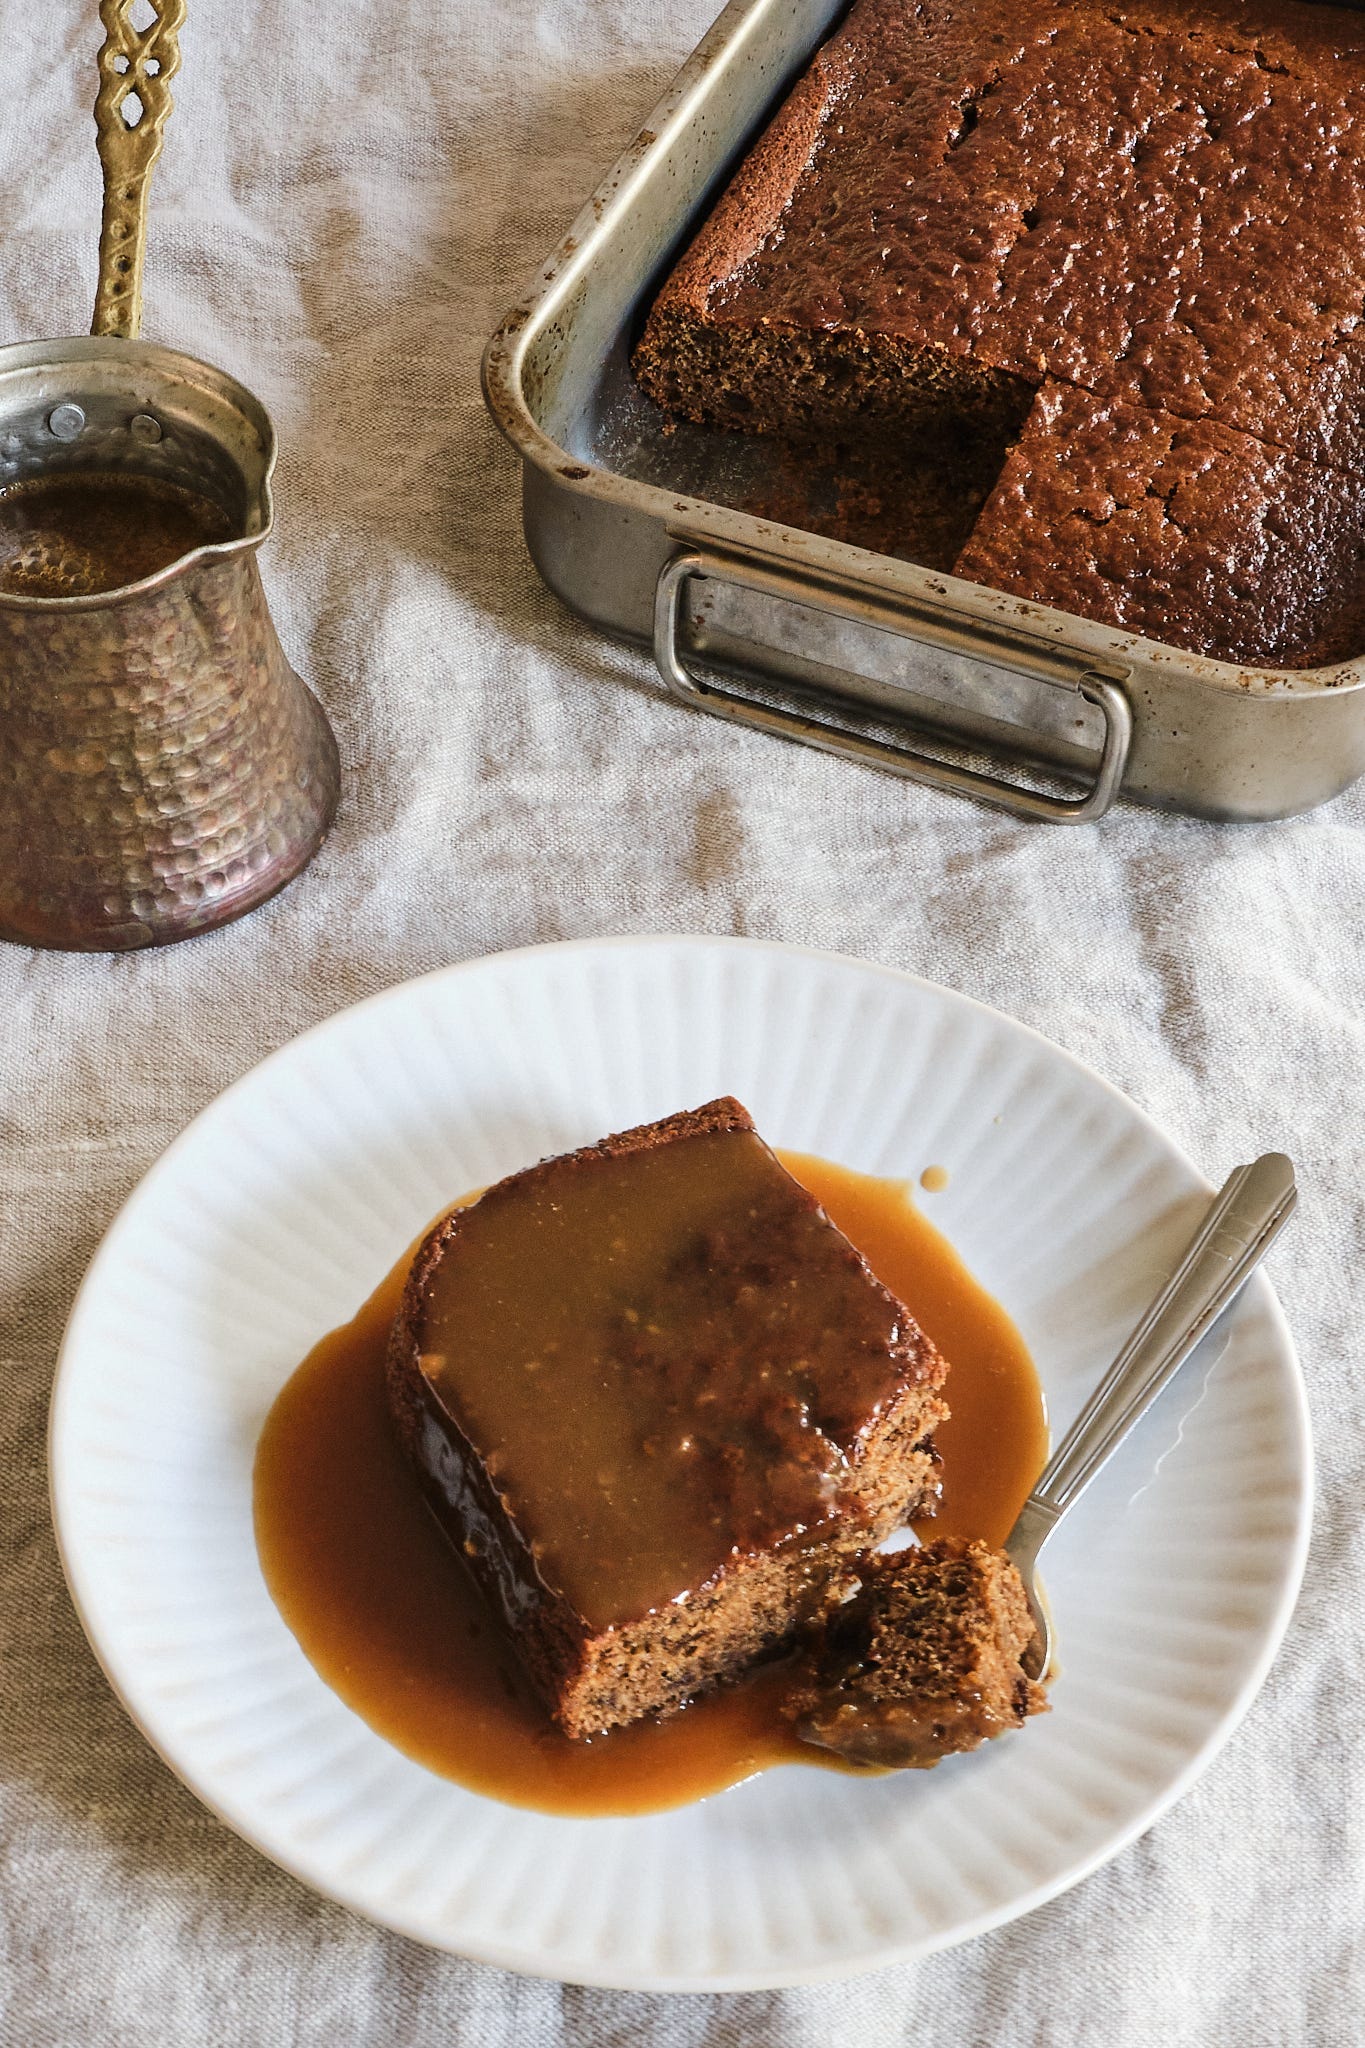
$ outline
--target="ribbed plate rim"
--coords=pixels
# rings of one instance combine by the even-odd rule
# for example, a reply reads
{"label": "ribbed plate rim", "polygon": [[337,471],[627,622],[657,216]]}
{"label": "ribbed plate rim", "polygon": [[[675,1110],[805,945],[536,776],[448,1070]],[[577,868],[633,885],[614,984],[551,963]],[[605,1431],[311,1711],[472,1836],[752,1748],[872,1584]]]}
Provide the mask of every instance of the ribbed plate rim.
{"label": "ribbed plate rim", "polygon": [[1216,1723],[1172,1778],[1092,1853],[1002,1904],[908,1941],[879,1940],[873,1953],[789,1968],[690,1975],[631,1968],[575,1968],[571,1976],[516,1943],[482,1940],[443,1942],[400,1912],[386,1912],[269,1842],[252,1810],[220,1797],[179,1760],[138,1703],[84,1591],[82,1566],[64,1525],[63,1443],[73,1366],[93,1298],[136,1223],[136,1209],[197,1141],[206,1122],[221,1115],[306,1046],[360,1015],[403,1004],[418,987],[472,977],[491,966],[571,953],[723,950],[803,959],[921,990],[936,1000],[961,1006],[1026,1039],[1111,1099],[1211,1194],[1212,1185],[1182,1148],[1149,1113],[1102,1074],[1034,1028],[994,1006],[916,973],[829,949],[777,940],[662,932],[548,941],[481,954],[405,979],[337,1011],[277,1047],[206,1104],[144,1174],[104,1233],[72,1303],[57,1358],[47,1429],[49,1496],[58,1553],[76,1614],[105,1677],[128,1716],[170,1770],[205,1807],[274,1864],[323,1897],[425,1946],[528,1976],[614,1990],[691,1993],[759,1991],[836,1981],[953,1948],[1019,1919],[1071,1889],[1142,1836],[1190,1789],[1233,1735],[1264,1683],[1296,1606],[1310,1542],[1314,1487],[1311,1424],[1301,1363],[1279,1301],[1263,1274],[1255,1276],[1242,1299],[1254,1299],[1283,1355],[1298,1428],[1297,1508],[1278,1605],[1264,1626],[1259,1652]]}

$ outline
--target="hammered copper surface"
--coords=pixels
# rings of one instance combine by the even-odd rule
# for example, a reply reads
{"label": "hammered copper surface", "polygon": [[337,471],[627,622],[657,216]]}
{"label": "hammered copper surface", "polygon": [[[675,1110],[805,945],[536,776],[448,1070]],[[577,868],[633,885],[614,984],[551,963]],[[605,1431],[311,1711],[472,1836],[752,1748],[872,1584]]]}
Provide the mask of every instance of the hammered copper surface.
{"label": "hammered copper surface", "polygon": [[255,907],[295,876],[320,844],[335,813],[340,780],[336,745],[321,709],[285,660],[266,607],[254,552],[188,564],[157,589],[87,608],[0,606],[0,936],[48,947],[112,951],[164,943],[221,925]]}
{"label": "hammered copper surface", "polygon": [[15,344],[0,350],[0,488],[42,479],[143,479],[213,506],[223,532],[122,589],[43,596],[0,590],[0,938],[71,950],[120,950],[167,943],[230,922],[281,889],[309,860],[330,827],[339,796],[338,749],[322,709],[285,660],[266,607],[255,552],[270,533],[274,430],[263,406],[233,378],[195,359],[138,339],[148,179],[161,147],[186,0],[99,0],[105,34],[96,115],[105,198],[93,339]]}

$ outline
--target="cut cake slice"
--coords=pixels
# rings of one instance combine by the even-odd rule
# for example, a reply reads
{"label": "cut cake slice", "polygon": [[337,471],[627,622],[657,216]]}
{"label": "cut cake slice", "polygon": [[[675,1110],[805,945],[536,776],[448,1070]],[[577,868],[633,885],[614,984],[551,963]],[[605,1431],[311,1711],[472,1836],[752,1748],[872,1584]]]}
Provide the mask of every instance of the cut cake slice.
{"label": "cut cake slice", "polygon": [[911,1316],[756,1134],[748,1112],[728,1097],[515,1174],[435,1226],[416,1256],[390,1342],[391,1411],[433,1506],[511,1632],[529,1675],[560,1728],[575,1738],[675,1707],[782,1646],[848,1590],[852,1560],[911,1516],[931,1512],[938,1488],[930,1433],[948,1411],[939,1394],[948,1366]]}
{"label": "cut cake slice", "polygon": [[1237,8],[1060,0],[858,0],[840,31],[819,51],[659,292],[633,357],[643,388],[675,416],[829,442],[926,424],[1014,432],[1045,376],[1111,397],[1219,423],[1345,465],[1365,449],[1358,403],[1365,378],[1354,341],[1365,306],[1365,50],[1358,22],[1289,0]]}

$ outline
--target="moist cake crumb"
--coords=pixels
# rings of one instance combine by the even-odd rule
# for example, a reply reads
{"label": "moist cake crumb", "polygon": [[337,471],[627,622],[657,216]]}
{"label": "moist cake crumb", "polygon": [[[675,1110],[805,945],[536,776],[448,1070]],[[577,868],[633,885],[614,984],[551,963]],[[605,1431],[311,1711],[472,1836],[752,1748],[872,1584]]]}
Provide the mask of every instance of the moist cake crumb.
{"label": "moist cake crumb", "polygon": [[1047,1708],[1045,1689],[1026,1675],[1020,1662],[1036,1635],[1018,1571],[1004,1554],[977,1540],[946,1539],[866,1560],[860,1592],[834,1613],[783,1709],[804,1739],[863,1765],[928,1768],[949,1754],[975,1748]]}

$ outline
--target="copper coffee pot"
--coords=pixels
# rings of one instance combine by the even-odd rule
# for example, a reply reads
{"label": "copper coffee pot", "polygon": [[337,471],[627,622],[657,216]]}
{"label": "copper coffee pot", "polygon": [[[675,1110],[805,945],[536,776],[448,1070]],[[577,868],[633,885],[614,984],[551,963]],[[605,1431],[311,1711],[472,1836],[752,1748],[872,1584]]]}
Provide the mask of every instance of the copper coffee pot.
{"label": "copper coffee pot", "polygon": [[138,581],[81,595],[26,595],[0,589],[0,937],[43,947],[113,951],[172,942],[238,918],[278,891],[305,866],[331,826],[340,789],[337,746],[320,704],[287,664],[267,609],[255,555],[271,529],[275,433],[262,405],[223,371],[138,339],[148,183],[162,143],[186,0],[155,0],[157,18],[142,31],[131,26],[135,0],[100,0],[105,35],[95,116],[105,181],[99,279],[91,338],[0,347],[0,487],[56,476],[137,477],[190,492],[216,509],[230,537],[197,546]]}

